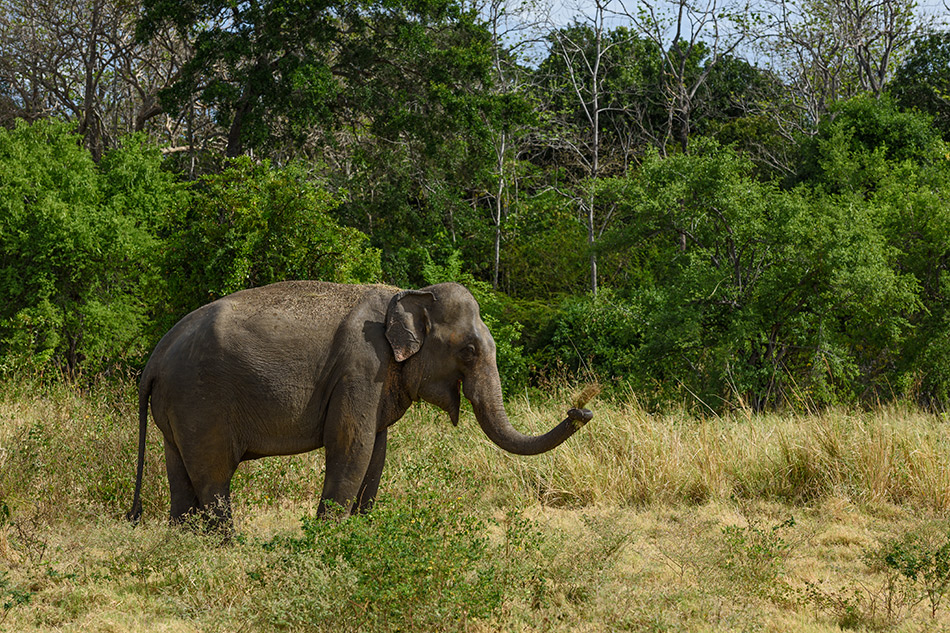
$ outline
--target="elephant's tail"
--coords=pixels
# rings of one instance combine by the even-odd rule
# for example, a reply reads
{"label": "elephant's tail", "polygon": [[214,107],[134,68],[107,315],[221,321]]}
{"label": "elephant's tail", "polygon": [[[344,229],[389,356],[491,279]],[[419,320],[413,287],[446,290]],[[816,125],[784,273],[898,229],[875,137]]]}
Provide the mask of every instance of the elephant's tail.
{"label": "elephant's tail", "polygon": [[132,506],[126,517],[134,525],[138,524],[142,514],[141,491],[144,470],[145,450],[149,400],[152,383],[151,379],[143,377],[139,392],[139,440],[136,477]]}

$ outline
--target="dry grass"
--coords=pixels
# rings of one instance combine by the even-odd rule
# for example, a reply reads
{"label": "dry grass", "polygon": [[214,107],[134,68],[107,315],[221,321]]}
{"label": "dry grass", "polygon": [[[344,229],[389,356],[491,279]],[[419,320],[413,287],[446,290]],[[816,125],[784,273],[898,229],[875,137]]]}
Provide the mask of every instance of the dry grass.
{"label": "dry grass", "polygon": [[[698,504],[713,500],[756,499],[802,504],[829,497],[844,497],[857,504],[892,503],[939,512],[950,511],[950,428],[942,418],[908,408],[891,407],[868,412],[830,411],[817,415],[740,414],[700,419],[674,414],[654,416],[644,411],[633,401],[594,403],[595,419],[582,431],[552,453],[528,459],[503,454],[481,435],[471,418],[461,425],[462,442],[478,447],[459,456],[459,460],[474,471],[489,475],[504,498],[531,497],[546,505],[583,506],[594,504],[629,506],[684,503]],[[511,417],[526,432],[542,432],[554,424],[557,409],[548,402],[543,408],[523,399],[509,404]]]}
{"label": "dry grass", "polygon": [[[0,387],[0,631],[130,631],[411,630],[405,622],[440,622],[440,630],[491,631],[723,631],[950,630],[950,605],[939,604],[934,618],[921,584],[902,580],[882,563],[881,548],[911,534],[936,551],[950,536],[950,433],[943,418],[896,407],[869,412],[831,411],[816,416],[743,414],[697,419],[681,414],[654,416],[628,402],[593,399],[594,420],[554,452],[529,458],[506,455],[485,439],[469,413],[455,429],[444,414],[418,404],[394,429],[383,483],[390,533],[373,533],[374,523],[349,522],[332,538],[364,539],[367,552],[383,544],[421,558],[433,544],[397,530],[401,511],[410,523],[448,514],[464,518],[457,533],[446,532],[440,560],[452,561],[481,547],[482,573],[493,573],[504,594],[500,602],[487,593],[475,595],[489,606],[489,616],[452,618],[441,612],[451,600],[416,597],[410,621],[376,615],[368,605],[340,602],[340,595],[356,595],[363,585],[354,567],[320,558],[321,546],[302,538],[301,516],[312,516],[322,483],[322,452],[243,464],[233,484],[238,541],[222,547],[218,539],[164,526],[168,494],[157,431],[150,427],[145,486],[145,525],[134,530],[121,519],[131,498],[136,435],[133,384],[118,384],[80,393],[68,387],[13,383]],[[544,403],[521,398],[509,404],[510,417],[521,430],[541,433],[562,419],[573,397],[567,388]],[[432,581],[395,572],[368,579],[396,597]],[[469,532],[481,523],[484,543]]]}

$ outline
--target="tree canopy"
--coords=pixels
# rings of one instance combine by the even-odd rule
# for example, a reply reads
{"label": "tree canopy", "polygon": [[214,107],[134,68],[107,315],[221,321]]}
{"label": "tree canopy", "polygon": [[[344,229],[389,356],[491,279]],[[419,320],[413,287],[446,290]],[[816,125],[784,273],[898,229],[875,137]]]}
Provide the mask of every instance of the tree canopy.
{"label": "tree canopy", "polygon": [[164,329],[189,310],[234,290],[294,277],[412,286],[456,278],[473,288],[497,337],[508,393],[567,375],[592,377],[655,406],[684,401],[704,412],[732,407],[804,407],[903,398],[942,409],[950,405],[948,282],[950,185],[948,34],[904,0],[848,3],[774,0],[751,8],[733,1],[717,10],[686,0],[671,3],[599,1],[559,24],[537,20],[541,5],[453,0],[336,2],[188,0],[76,0],[58,8],[43,0],[11,0],[0,20],[0,327],[0,371],[98,375],[139,366]]}

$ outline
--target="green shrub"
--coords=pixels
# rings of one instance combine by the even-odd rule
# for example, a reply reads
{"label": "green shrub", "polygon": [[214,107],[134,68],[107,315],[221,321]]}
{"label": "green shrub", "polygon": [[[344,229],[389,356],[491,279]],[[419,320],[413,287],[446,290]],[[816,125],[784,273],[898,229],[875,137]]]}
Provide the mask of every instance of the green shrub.
{"label": "green shrub", "polygon": [[39,372],[54,369],[67,374],[99,372],[142,357],[151,343],[151,320],[155,307],[164,303],[159,265],[160,243],[155,233],[166,212],[173,212],[182,195],[172,176],[160,170],[161,153],[132,138],[97,166],[69,126],[49,120],[28,125],[21,122],[13,130],[0,130],[0,279],[0,370]]}
{"label": "green shrub", "polygon": [[882,566],[888,570],[899,575],[905,581],[915,586],[920,593],[926,598],[932,618],[936,618],[937,612],[950,588],[950,535],[924,530],[907,532],[899,537],[888,540],[878,550],[869,552],[867,556],[872,566]]}
{"label": "green shrub", "polygon": [[368,238],[358,230],[338,225],[327,213],[338,201],[326,191],[308,180],[302,167],[275,168],[268,163],[242,158],[231,161],[223,172],[203,177],[192,187],[190,208],[173,222],[166,260],[174,319],[210,301],[239,290],[289,279],[314,279],[344,283],[378,282],[381,276],[379,251],[369,247]]}
{"label": "green shrub", "polygon": [[785,564],[793,548],[782,534],[796,525],[794,517],[769,527],[763,526],[760,522],[749,519],[747,526],[726,526],[722,528],[722,538],[723,544],[721,566],[734,586],[741,591],[782,602],[788,598],[790,589],[786,577]]}
{"label": "green shrub", "polygon": [[[867,168],[854,168],[861,166],[854,158],[876,155],[884,161],[898,163],[909,160],[919,162],[930,160],[939,155],[943,144],[938,131],[934,127],[930,116],[918,112],[901,110],[888,95],[879,98],[866,94],[835,104],[832,109],[834,116],[825,118],[814,136],[801,142],[802,159],[797,171],[802,181],[822,186],[830,191],[837,192],[874,187],[876,174]],[[853,167],[841,169],[849,164]]]}
{"label": "green shrub", "polygon": [[273,584],[263,610],[270,625],[297,630],[323,630],[332,622],[336,630],[415,631],[455,630],[465,620],[488,617],[500,607],[502,596],[498,570],[488,552],[485,524],[474,516],[460,499],[447,501],[430,489],[403,498],[383,497],[370,514],[339,520],[307,517],[302,520],[303,537],[279,537],[266,544],[266,548],[276,553],[279,567],[271,576],[260,575],[259,582]]}
{"label": "green shrub", "polygon": [[513,297],[548,300],[570,293],[583,293],[590,288],[586,229],[578,219],[574,203],[549,191],[513,202],[510,215],[505,223],[501,254],[502,288]]}
{"label": "green shrub", "polygon": [[[630,261],[630,273],[596,297],[564,300],[549,329],[544,351],[573,371],[589,371],[602,378],[627,380],[645,401],[684,398],[697,401],[705,412],[736,406],[757,409],[788,405],[811,407],[893,395],[893,376],[903,361],[916,356],[904,354],[919,321],[934,323],[933,308],[947,315],[945,298],[933,278],[947,247],[929,232],[906,234],[899,227],[923,225],[922,218],[942,215],[940,203],[929,192],[940,191],[940,177],[923,178],[911,164],[891,162],[885,155],[831,154],[822,158],[824,168],[841,171],[840,182],[858,179],[857,172],[875,175],[876,190],[869,192],[830,193],[820,187],[803,186],[790,191],[756,180],[752,162],[712,141],[695,142],[690,154],[648,155],[641,166],[624,177],[601,181],[598,197],[616,209],[617,221],[603,239],[604,258]],[[904,257],[902,247],[913,245],[914,257]],[[900,172],[902,185],[886,174]],[[923,290],[934,296],[925,305]],[[930,248],[916,242],[918,234]]]}
{"label": "green shrub", "polygon": [[644,343],[642,302],[626,300],[608,288],[599,292],[597,297],[586,296],[565,298],[542,335],[549,343],[534,356],[540,364],[565,366],[574,372],[593,374],[605,379],[605,383],[620,381],[639,390],[647,388],[642,365],[642,347]]}

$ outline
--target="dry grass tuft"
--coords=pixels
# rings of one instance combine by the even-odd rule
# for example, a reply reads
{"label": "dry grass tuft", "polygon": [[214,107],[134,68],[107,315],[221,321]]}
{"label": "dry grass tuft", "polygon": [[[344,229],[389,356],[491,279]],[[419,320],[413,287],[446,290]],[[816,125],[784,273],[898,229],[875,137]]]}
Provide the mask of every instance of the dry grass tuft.
{"label": "dry grass tuft", "polygon": [[595,382],[596,383],[589,383],[574,397],[573,404],[574,408],[582,409],[601,392],[602,389],[600,384]]}

